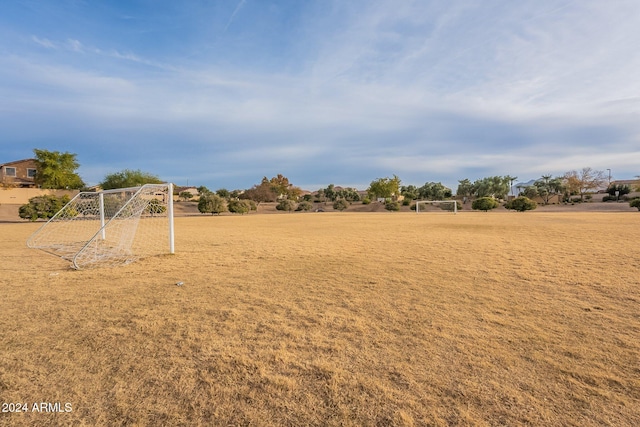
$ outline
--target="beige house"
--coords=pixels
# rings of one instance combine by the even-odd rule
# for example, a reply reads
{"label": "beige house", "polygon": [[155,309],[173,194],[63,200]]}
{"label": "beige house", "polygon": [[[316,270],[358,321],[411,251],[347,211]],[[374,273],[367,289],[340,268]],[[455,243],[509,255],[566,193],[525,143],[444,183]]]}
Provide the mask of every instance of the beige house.
{"label": "beige house", "polygon": [[35,181],[36,167],[35,159],[25,159],[16,161],[0,164],[0,186],[5,187],[32,188],[36,187]]}
{"label": "beige house", "polygon": [[181,187],[176,186],[175,188],[174,186],[174,195],[178,195],[183,192],[187,192],[191,194],[194,198],[199,196],[199,192],[196,187],[190,186],[179,186]]}
{"label": "beige house", "polygon": [[640,179],[635,179],[631,180],[615,180],[611,182],[611,185],[628,185],[632,190],[632,191],[639,187],[640,187]]}
{"label": "beige house", "polygon": [[35,184],[36,164],[35,159],[25,159],[16,161],[0,164],[0,206],[4,209],[11,209],[11,215],[17,218],[19,205],[26,204],[33,197],[52,194],[58,196],[67,195],[71,198],[77,194],[79,190],[63,190],[41,189]]}

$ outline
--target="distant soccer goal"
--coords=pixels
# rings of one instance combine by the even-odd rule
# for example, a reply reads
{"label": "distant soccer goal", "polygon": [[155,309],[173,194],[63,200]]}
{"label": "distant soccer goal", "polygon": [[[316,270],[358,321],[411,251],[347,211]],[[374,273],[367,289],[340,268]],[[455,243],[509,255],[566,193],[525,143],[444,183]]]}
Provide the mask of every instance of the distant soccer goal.
{"label": "distant soccer goal", "polygon": [[[427,207],[428,205],[432,205],[435,207],[440,208],[440,210],[446,210],[457,214],[457,204],[456,200],[447,200],[443,201],[416,201],[416,213],[424,212],[429,211],[434,211],[432,210],[428,210]],[[421,211],[420,206],[421,204],[425,206],[423,208]]]}
{"label": "distant soccer goal", "polygon": [[108,267],[127,264],[141,258],[174,252],[173,199],[173,184],[147,184],[140,187],[117,189],[98,192],[82,192],[78,194],[27,240],[27,247],[37,248],[71,261],[73,268]]}

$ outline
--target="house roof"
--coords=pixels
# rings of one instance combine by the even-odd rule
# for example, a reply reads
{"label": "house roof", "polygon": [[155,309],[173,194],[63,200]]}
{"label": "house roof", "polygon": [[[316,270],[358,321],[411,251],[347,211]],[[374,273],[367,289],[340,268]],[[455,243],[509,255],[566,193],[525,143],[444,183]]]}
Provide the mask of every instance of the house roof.
{"label": "house roof", "polygon": [[178,193],[186,191],[190,192],[195,195],[198,195],[199,193],[196,186],[177,186],[173,189]]}
{"label": "house roof", "polygon": [[615,180],[611,182],[611,184],[618,185],[636,185],[640,184],[640,179],[633,179],[629,180]]}
{"label": "house roof", "polygon": [[26,159],[13,161],[5,163],[0,164],[0,167],[7,166],[11,166],[11,165],[23,163],[28,162],[33,162],[36,160],[31,158],[30,159]]}

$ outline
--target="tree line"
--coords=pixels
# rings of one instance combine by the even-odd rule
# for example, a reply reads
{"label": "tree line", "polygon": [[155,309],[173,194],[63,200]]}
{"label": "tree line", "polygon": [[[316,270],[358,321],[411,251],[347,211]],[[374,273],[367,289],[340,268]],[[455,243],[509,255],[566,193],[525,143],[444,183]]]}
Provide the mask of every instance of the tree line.
{"label": "tree line", "polygon": [[[313,202],[333,203],[334,209],[344,210],[353,202],[367,203],[382,200],[388,210],[399,210],[399,198],[406,205],[415,200],[445,200],[453,198],[453,191],[440,182],[426,182],[423,186],[403,185],[398,175],[374,179],[364,193],[350,187],[344,188],[330,184],[326,187],[318,189],[314,194],[303,194],[301,188],[292,184],[285,175],[279,174],[271,178],[263,177],[261,182],[245,190],[229,190],[222,188],[214,192],[203,186],[198,188],[199,196],[198,207],[201,213],[219,214],[226,211],[243,214],[257,209],[258,204],[268,202],[278,202],[277,208],[284,211],[313,210]],[[560,196],[564,202],[572,201],[571,196],[579,196],[579,201],[583,201],[588,193],[603,187],[606,182],[605,172],[586,167],[578,171],[572,170],[560,176],[543,175],[529,186],[520,189],[515,205],[510,200],[507,204],[508,209],[516,205],[516,210],[531,210],[535,205],[528,202],[539,197],[545,205],[555,196]],[[74,153],[34,149],[36,168],[35,183],[42,188],[55,189],[81,189],[87,187],[76,171],[80,167]],[[513,185],[517,177],[506,175],[486,177],[472,181],[467,178],[458,181],[456,196],[464,201],[472,201],[477,204],[471,208],[485,210],[492,209],[495,200],[506,200],[509,195],[514,196]],[[158,176],[138,170],[125,169],[118,172],[107,174],[99,185],[103,190],[138,186],[149,183],[163,183]],[[628,185],[610,184],[607,189],[609,199],[624,197],[633,190]],[[195,196],[183,191],[178,196],[186,201]],[[40,205],[47,204],[56,207],[58,203],[40,201]]]}

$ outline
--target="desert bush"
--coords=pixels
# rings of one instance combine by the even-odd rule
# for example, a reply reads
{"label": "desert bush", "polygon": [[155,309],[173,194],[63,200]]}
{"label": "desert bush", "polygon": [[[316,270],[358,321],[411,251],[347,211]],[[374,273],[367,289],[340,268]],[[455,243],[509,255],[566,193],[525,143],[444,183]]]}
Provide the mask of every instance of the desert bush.
{"label": "desert bush", "polygon": [[212,193],[208,193],[201,196],[198,205],[198,210],[202,213],[219,214],[227,210],[226,204],[224,199],[216,194]]}
{"label": "desert bush", "polygon": [[396,201],[387,201],[385,204],[385,209],[389,211],[399,211],[400,209],[400,203]]}
{"label": "desert bush", "polygon": [[629,185],[623,184],[611,184],[606,190],[607,194],[608,193],[612,200],[616,200],[616,192],[618,192],[618,197],[621,197],[631,192],[631,188]]}
{"label": "desert bush", "polygon": [[242,199],[244,200],[232,200],[228,202],[228,206],[227,207],[230,213],[238,213],[242,215],[249,212],[251,209],[250,201],[246,200]]}
{"label": "desert bush", "polygon": [[309,211],[313,210],[313,205],[310,201],[304,200],[297,205],[296,211]]}
{"label": "desert bush", "polygon": [[404,198],[402,202],[402,205],[405,206],[410,206],[412,202],[412,200],[408,198]]}
{"label": "desert bush", "polygon": [[189,199],[193,198],[193,194],[191,192],[187,191],[183,191],[179,193],[179,197],[183,199],[185,201],[189,200]]}
{"label": "desert bush", "polygon": [[524,196],[520,196],[510,201],[505,204],[505,208],[511,210],[515,210],[521,212],[534,209],[538,206],[534,201]]}
{"label": "desert bush", "polygon": [[490,197],[482,197],[477,199],[472,202],[472,210],[481,210],[487,212],[488,210],[495,209],[499,205],[497,201]]}
{"label": "desert bush", "polygon": [[367,197],[366,197],[362,199],[362,204],[367,205],[371,203],[371,199]]}
{"label": "desert bush", "polygon": [[162,205],[160,200],[156,199],[151,199],[149,203],[145,209],[145,212],[153,216],[156,214],[160,214],[166,212],[167,209],[166,206]]}
{"label": "desert bush", "polygon": [[276,209],[278,210],[290,212],[295,210],[296,206],[295,202],[291,200],[287,199],[283,199],[276,205]]}
{"label": "desert bush", "polygon": [[[36,221],[38,219],[50,219],[65,205],[69,202],[70,198],[67,195],[59,197],[53,195],[44,195],[30,198],[28,204],[22,205],[19,209],[19,217],[25,219],[32,221]],[[73,212],[69,212],[67,216],[73,216]]]}
{"label": "desert bush", "polygon": [[343,199],[339,199],[333,203],[333,208],[337,210],[342,211],[348,208],[350,204],[349,202]]}
{"label": "desert bush", "polygon": [[640,212],[640,198],[635,198],[629,202],[630,207],[634,207],[638,209]]}

